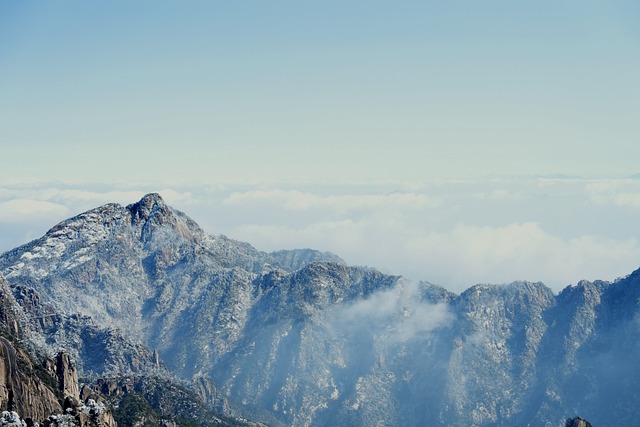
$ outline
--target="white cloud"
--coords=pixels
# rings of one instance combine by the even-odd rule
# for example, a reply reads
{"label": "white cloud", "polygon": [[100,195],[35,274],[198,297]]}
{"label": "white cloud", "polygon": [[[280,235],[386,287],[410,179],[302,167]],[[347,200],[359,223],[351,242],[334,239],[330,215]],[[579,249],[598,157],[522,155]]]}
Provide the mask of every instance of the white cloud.
{"label": "white cloud", "polygon": [[165,201],[169,205],[180,203],[181,204],[191,204],[195,202],[193,195],[189,192],[179,192],[172,189],[167,188],[157,191]]}
{"label": "white cloud", "polygon": [[420,291],[418,283],[404,280],[399,282],[396,286],[390,289],[376,292],[366,299],[342,306],[338,309],[333,318],[337,328],[342,329],[354,328],[358,329],[367,328],[373,333],[387,335],[388,343],[405,342],[415,337],[441,327],[450,326],[454,319],[446,304],[433,304],[420,300]]}
{"label": "white cloud", "polygon": [[514,200],[522,198],[522,194],[508,190],[504,188],[498,188],[494,189],[491,189],[487,192],[479,192],[473,195],[474,198],[481,200],[499,200],[512,199]]}
{"label": "white cloud", "polygon": [[73,188],[58,188],[49,186],[39,187],[29,187],[25,188],[21,186],[7,187],[0,188],[0,198],[5,199],[13,199],[23,197],[45,201],[52,201],[60,203],[75,204],[85,202],[94,204],[99,203],[117,202],[120,203],[129,203],[134,200],[139,200],[145,193],[139,190],[126,190],[122,191],[118,190],[95,191]]}
{"label": "white cloud", "polygon": [[260,204],[276,204],[290,211],[302,211],[314,209],[325,208],[343,213],[356,209],[372,209],[384,207],[421,209],[427,207],[438,207],[441,202],[424,194],[412,192],[402,192],[387,194],[360,194],[328,195],[316,194],[294,190],[269,189],[231,193],[223,202],[226,205],[250,206]]}
{"label": "white cloud", "polygon": [[603,180],[587,184],[585,189],[591,201],[597,205],[612,205],[622,207],[640,208],[640,181],[636,180]]}
{"label": "white cloud", "polygon": [[41,200],[27,199],[13,199],[4,202],[0,202],[0,222],[13,223],[30,222],[36,220],[50,217],[55,218],[67,215],[69,214],[69,208],[59,204]]}
{"label": "white cloud", "polygon": [[158,191],[169,204],[192,216],[206,231],[248,242],[262,250],[308,247],[335,252],[350,263],[378,268],[385,272],[438,283],[457,293],[476,283],[502,283],[517,280],[541,280],[556,290],[584,278],[609,280],[630,273],[640,265],[640,224],[630,208],[640,202],[640,182],[628,180],[501,179],[482,181],[439,181],[405,186],[386,184],[323,186],[236,187],[228,186],[157,188],[146,186],[99,185],[84,187],[45,185],[5,185],[0,188],[0,216],[1,250],[7,250],[40,235],[60,220],[108,202],[133,203],[150,191]]}
{"label": "white cloud", "polygon": [[585,235],[569,238],[561,238],[545,231],[537,223],[515,223],[499,227],[478,226],[460,224],[446,231],[436,232],[419,228],[416,224],[409,224],[382,217],[353,221],[349,220],[314,223],[300,229],[294,229],[283,226],[246,226],[236,230],[239,238],[272,248],[309,246],[336,252],[352,263],[374,266],[387,272],[438,283],[453,291],[459,292],[477,283],[506,283],[516,280],[542,281],[557,291],[566,285],[582,279],[611,279],[630,273],[640,264],[640,246],[635,239],[616,240],[599,236]]}
{"label": "white cloud", "polygon": [[10,201],[25,198],[64,206],[71,212],[77,213],[108,203],[118,203],[125,205],[136,202],[149,192],[158,192],[168,204],[194,204],[194,196],[189,192],[181,192],[168,188],[160,189],[128,189],[120,190],[108,189],[103,191],[72,188],[59,188],[48,186],[27,188],[21,187],[0,187],[0,199]]}

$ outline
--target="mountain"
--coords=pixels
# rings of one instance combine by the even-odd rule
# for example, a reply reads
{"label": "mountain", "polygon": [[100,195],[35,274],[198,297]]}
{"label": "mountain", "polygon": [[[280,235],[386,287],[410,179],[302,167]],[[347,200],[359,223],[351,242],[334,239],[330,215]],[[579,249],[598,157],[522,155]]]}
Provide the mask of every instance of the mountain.
{"label": "mountain", "polygon": [[0,408],[3,412],[0,418],[0,425],[23,426],[32,425],[92,427],[96,426],[115,427],[116,423],[111,413],[104,405],[100,395],[80,402],[79,387],[76,367],[71,363],[68,354],[60,352],[53,358],[46,358],[39,364],[22,344],[24,338],[21,326],[25,316],[19,309],[6,281],[0,275]]}
{"label": "mountain", "polygon": [[[13,426],[22,427],[42,425],[49,427],[107,427],[143,425],[172,427],[185,426],[232,426],[259,427],[259,424],[221,414],[226,411],[216,406],[221,402],[215,389],[203,379],[198,389],[206,388],[207,396],[199,396],[197,391],[190,390],[174,380],[156,364],[153,370],[138,369],[136,376],[119,375],[115,378],[99,378],[92,381],[79,381],[77,368],[67,353],[61,351],[53,356],[42,355],[44,348],[37,343],[43,331],[32,328],[34,324],[48,323],[53,326],[65,317],[49,311],[46,317],[32,317],[34,305],[22,305],[13,295],[6,280],[0,274],[0,411],[0,426]],[[131,366],[131,345],[115,347],[107,344],[126,342],[120,337],[109,339],[109,331],[101,331],[90,323],[82,323],[81,335],[69,330],[66,336],[75,338],[80,345],[88,343],[96,354],[80,353],[85,366],[95,367],[92,362],[113,358],[113,350],[121,351],[120,358],[111,362],[121,364],[124,371]],[[30,303],[38,300],[32,291]],[[61,329],[76,324],[67,322]]]}
{"label": "mountain", "polygon": [[562,426],[578,413],[597,425],[633,425],[640,388],[635,360],[640,354],[639,335],[640,271],[612,283],[583,281],[556,294],[541,283],[519,282],[503,285],[477,285],[458,295],[426,282],[414,283],[367,268],[349,266],[335,255],[307,249],[266,253],[223,236],[210,236],[184,214],[166,205],[160,196],[153,193],[126,207],[110,203],[55,225],[43,237],[0,256],[0,271],[8,280],[19,310],[25,313],[24,327],[34,349],[52,353],[64,348],[77,363],[82,376],[95,380],[101,377],[131,377],[166,371],[180,378],[211,405],[275,425],[463,425],[478,426],[541,425]]}

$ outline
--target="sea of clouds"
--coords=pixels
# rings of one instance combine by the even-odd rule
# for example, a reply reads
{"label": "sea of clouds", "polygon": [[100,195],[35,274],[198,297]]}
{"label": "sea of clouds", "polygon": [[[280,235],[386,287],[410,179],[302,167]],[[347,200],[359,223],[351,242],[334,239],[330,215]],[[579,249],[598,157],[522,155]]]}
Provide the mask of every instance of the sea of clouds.
{"label": "sea of clouds", "polygon": [[427,280],[457,293],[477,283],[505,283],[517,280],[542,281],[557,291],[582,279],[612,280],[630,273],[640,266],[640,223],[636,219],[640,211],[640,180],[631,178],[606,180],[563,177],[491,178],[475,180],[440,180],[406,183],[293,184],[281,183],[254,185],[241,184],[158,186],[150,184],[116,184],[16,182],[0,185],[0,251],[5,251],[39,237],[58,222],[104,203],[115,202],[125,205],[139,200],[146,192],[159,192],[168,204],[188,214],[207,232],[245,241],[264,251],[294,248],[313,248],[336,253],[351,264],[375,267],[386,273],[402,275],[413,280]]}

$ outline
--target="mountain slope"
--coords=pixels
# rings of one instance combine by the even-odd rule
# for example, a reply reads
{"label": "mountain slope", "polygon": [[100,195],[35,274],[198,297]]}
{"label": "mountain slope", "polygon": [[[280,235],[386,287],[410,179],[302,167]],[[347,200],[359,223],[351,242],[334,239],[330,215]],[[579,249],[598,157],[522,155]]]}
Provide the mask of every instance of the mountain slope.
{"label": "mountain slope", "polygon": [[[640,355],[638,323],[640,272],[614,283],[582,282],[555,295],[541,283],[518,282],[506,285],[476,285],[458,296],[429,283],[413,283],[366,268],[348,266],[335,255],[308,250],[265,253],[223,236],[209,236],[184,214],[167,206],[157,193],[128,206],[109,204],[61,222],[41,238],[0,256],[0,272],[5,274],[22,306],[35,313],[32,329],[44,332],[57,345],[73,342],[72,336],[86,337],[86,347],[101,339],[78,332],[82,323],[105,326],[130,355],[146,347],[155,349],[169,370],[186,380],[210,377],[232,404],[275,425],[543,425],[562,426],[569,417],[581,414],[597,425],[611,425],[635,420],[635,403],[640,392],[634,360]],[[114,368],[121,364],[129,370],[154,368],[155,356],[150,352],[126,359],[109,358]],[[91,372],[91,352],[77,352],[82,370],[97,375],[109,370],[107,364]],[[51,330],[46,311],[65,313]]]}
{"label": "mountain slope", "polygon": [[329,259],[341,262],[336,256],[315,251],[282,251],[272,254],[257,251],[248,244],[234,241],[223,236],[212,237],[206,234],[187,216],[168,207],[158,194],[149,194],[138,202],[125,207],[115,204],[109,204],[84,213],[56,225],[41,238],[4,254],[0,262],[2,272],[8,280],[28,286],[35,285],[43,297],[70,313],[81,312],[92,317],[96,322],[109,324],[119,328],[132,336],[138,336],[146,328],[143,317],[163,315],[168,304],[179,305],[178,310],[190,305],[210,282],[234,268],[247,272],[252,277],[273,265],[289,271],[302,265],[301,258],[307,262]]}
{"label": "mountain slope", "polygon": [[[67,316],[59,314],[50,306],[42,305],[36,292],[17,289],[23,299],[17,301],[5,280],[0,274],[0,410],[6,411],[0,415],[0,425],[33,425],[95,427],[115,427],[117,421],[120,425],[161,425],[171,427],[201,425],[260,427],[260,425],[246,420],[224,415],[230,410],[213,385],[205,378],[201,378],[194,390],[190,390],[176,381],[154,361],[147,348],[131,343],[113,331],[101,328],[82,316]],[[81,373],[94,376],[98,373],[118,373],[116,378],[102,378],[83,384],[78,381],[77,371],[68,354],[61,352],[50,358],[52,348],[66,345],[85,369]],[[137,372],[133,376],[126,373]]]}

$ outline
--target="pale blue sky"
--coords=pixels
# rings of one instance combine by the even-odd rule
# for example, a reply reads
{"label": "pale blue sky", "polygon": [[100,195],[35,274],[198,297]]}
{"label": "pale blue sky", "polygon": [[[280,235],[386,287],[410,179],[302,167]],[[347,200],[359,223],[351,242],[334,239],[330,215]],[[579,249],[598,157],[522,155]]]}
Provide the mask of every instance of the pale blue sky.
{"label": "pale blue sky", "polygon": [[[36,1],[0,0],[0,252],[38,237],[58,221],[107,202],[133,203],[146,192],[160,191],[169,203],[193,216],[206,231],[247,241],[264,250],[307,246],[336,252],[350,263],[371,265],[390,273],[434,281],[457,292],[477,282],[500,283],[518,279],[543,280],[556,290],[582,279],[614,279],[640,266],[640,180],[624,178],[640,172],[640,3],[636,1],[331,1]],[[574,175],[580,179],[538,178],[551,174]]]}
{"label": "pale blue sky", "polygon": [[640,7],[637,1],[449,1],[383,1],[264,2],[196,1],[25,2],[0,0],[0,141],[3,151],[0,180],[26,180],[178,182],[261,182],[268,181],[419,180],[443,177],[564,173],[586,176],[623,176],[635,173],[640,146]]}

